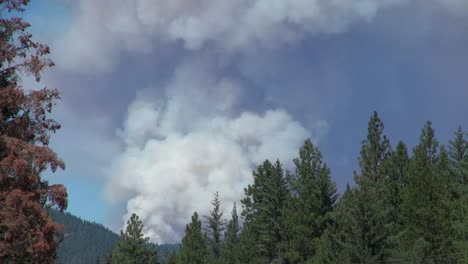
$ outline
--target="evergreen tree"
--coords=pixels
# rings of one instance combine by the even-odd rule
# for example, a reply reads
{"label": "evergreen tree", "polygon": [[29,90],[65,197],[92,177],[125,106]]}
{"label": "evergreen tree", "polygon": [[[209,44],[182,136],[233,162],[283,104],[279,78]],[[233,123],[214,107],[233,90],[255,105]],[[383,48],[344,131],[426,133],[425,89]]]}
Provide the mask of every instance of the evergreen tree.
{"label": "evergreen tree", "polygon": [[170,251],[170,253],[166,256],[164,264],[176,264],[178,263],[177,259],[177,255],[176,255],[175,251]]}
{"label": "evergreen tree", "polygon": [[386,174],[387,174],[385,183],[386,201],[390,203],[391,209],[392,211],[390,216],[392,221],[396,223],[402,200],[402,191],[405,185],[405,178],[406,172],[409,162],[409,158],[407,148],[405,144],[400,141],[397,146],[395,152],[392,152],[388,161],[386,168]]}
{"label": "evergreen tree", "polygon": [[459,127],[455,133],[455,137],[453,141],[449,141],[449,145],[448,150],[449,150],[450,168],[451,172],[459,183],[464,183],[468,182],[468,172],[465,168],[464,163],[466,161],[468,153],[468,144],[464,137],[465,134],[461,127]]}
{"label": "evergreen tree", "polygon": [[336,260],[337,254],[335,250],[337,248],[334,246],[332,234],[330,233],[331,227],[328,227],[323,233],[320,238],[316,240],[315,248],[315,252],[313,256],[307,260],[306,264],[327,264],[336,263],[335,258]]}
{"label": "evergreen tree", "polygon": [[363,223],[365,223],[365,209],[360,199],[358,188],[353,188],[347,185],[345,190],[338,202],[332,215],[335,225],[331,227],[332,239],[334,246],[333,250],[336,254],[332,263],[361,263],[365,256],[367,259],[369,254],[364,242],[365,238],[364,235],[367,229]]}
{"label": "evergreen tree", "polygon": [[219,196],[218,192],[216,192],[213,199],[211,203],[213,207],[212,211],[210,211],[210,215],[204,217],[206,220],[208,225],[206,229],[208,241],[207,241],[209,246],[211,250],[211,255],[212,261],[216,261],[220,258],[222,239],[222,232],[225,230],[226,220],[222,219],[223,214],[220,210],[220,205]]}
{"label": "evergreen tree", "polygon": [[405,184],[409,159],[407,148],[405,144],[400,141],[397,146],[395,152],[391,153],[385,168],[386,172],[386,176],[384,186],[384,193],[385,195],[384,200],[385,210],[382,212],[387,220],[385,224],[388,234],[384,242],[384,251],[383,253],[386,259],[390,259],[394,256],[398,256],[401,245],[400,244],[400,234],[403,229],[403,224],[401,214],[402,194]]}
{"label": "evergreen tree", "polygon": [[383,134],[384,124],[378,116],[377,112],[374,112],[368,124],[368,133],[366,138],[362,143],[360,154],[360,157],[358,158],[361,174],[355,174],[355,178],[356,182],[360,187],[365,189],[371,187],[373,183],[379,182],[384,176],[385,172],[383,168],[384,162],[387,160],[391,153],[390,143],[388,138]]}
{"label": "evergreen tree", "polygon": [[449,142],[449,149],[450,171],[455,184],[452,189],[453,199],[459,203],[460,213],[456,224],[457,236],[457,240],[456,244],[459,251],[462,252],[466,252],[464,257],[468,258],[468,143],[465,139],[465,133],[460,126],[455,133],[455,137],[454,140]]}
{"label": "evergreen tree", "polygon": [[291,185],[294,196],[290,196],[287,207],[285,209],[285,227],[287,231],[287,240],[283,242],[284,258],[289,263],[304,263],[315,255],[318,247],[325,242],[325,238],[321,238],[325,230],[331,221],[330,212],[332,211],[337,198],[336,189],[336,185],[331,181],[329,168],[323,163],[320,151],[314,146],[310,140],[306,140],[299,152],[299,158],[294,159],[296,170],[296,175],[291,177]]}
{"label": "evergreen tree", "polygon": [[235,202],[231,214],[231,219],[228,224],[226,230],[224,234],[224,242],[223,240],[221,255],[222,255],[223,263],[232,264],[236,263],[237,256],[238,250],[237,248],[239,243],[239,235],[240,229],[239,220],[237,212],[237,207]]}
{"label": "evergreen tree", "polygon": [[281,163],[278,161],[273,165],[267,160],[261,165],[257,169],[253,174],[254,178],[254,183],[245,189],[245,193],[246,197],[241,201],[244,209],[243,214],[245,219],[244,226],[248,232],[248,236],[240,239],[242,243],[247,241],[254,242],[254,244],[243,246],[249,248],[253,247],[256,251],[256,256],[249,256],[252,258],[263,260],[263,262],[269,262],[282,259],[282,254],[280,249],[280,245],[285,239],[283,220],[283,211],[286,199],[290,195],[288,189]]}
{"label": "evergreen tree", "polygon": [[117,250],[111,258],[111,263],[126,264],[150,264],[158,263],[157,249],[149,246],[149,238],[144,236],[142,232],[143,228],[142,222],[136,214],[132,214],[130,218],[127,223],[126,232],[121,231],[121,239],[117,246]]}
{"label": "evergreen tree", "polygon": [[266,256],[258,254],[257,244],[258,234],[258,230],[255,230],[255,226],[252,222],[248,223],[244,222],[244,224],[241,232],[239,235],[239,242],[236,253],[236,263],[243,264],[241,263],[258,264],[263,264],[267,262]]}
{"label": "evergreen tree", "polygon": [[100,258],[100,262],[103,263],[105,255],[108,254],[109,250],[117,246],[119,239],[119,235],[116,234],[103,226],[99,224],[83,220],[69,213],[61,212],[57,210],[50,210],[49,212],[53,220],[63,226],[63,230],[65,237],[61,243],[58,250],[58,263],[74,264],[91,263],[98,257]]}
{"label": "evergreen tree", "polygon": [[110,250],[108,254],[105,256],[104,263],[107,264],[112,264],[116,263],[114,261],[114,250]]}
{"label": "evergreen tree", "polygon": [[399,254],[407,258],[411,258],[415,261],[419,261],[428,256],[454,253],[454,232],[453,223],[455,208],[451,198],[450,166],[448,155],[443,147],[438,152],[438,144],[430,121],[428,121],[424,127],[420,139],[419,145],[414,148],[412,157],[409,164],[406,184],[403,191],[402,210],[403,223],[405,229],[402,235],[402,247]]}
{"label": "evergreen tree", "polygon": [[197,212],[194,212],[191,223],[186,226],[185,235],[182,241],[180,252],[180,259],[181,263],[194,264],[206,264],[208,257],[208,249],[206,245],[206,237],[202,233],[202,223],[199,217]]}
{"label": "evergreen tree", "polygon": [[388,221],[386,214],[387,210],[384,192],[385,178],[385,167],[392,152],[388,138],[383,135],[384,126],[377,113],[374,112],[368,124],[368,133],[366,138],[362,143],[361,151],[358,160],[359,161],[360,173],[355,173],[354,177],[357,184],[356,189],[348,192],[342,199],[339,213],[342,217],[337,218],[342,234],[336,236],[340,240],[336,242],[343,246],[343,251],[339,254],[349,254],[340,256],[340,258],[353,262],[364,262],[381,261],[385,258],[384,253],[384,242],[389,238]]}

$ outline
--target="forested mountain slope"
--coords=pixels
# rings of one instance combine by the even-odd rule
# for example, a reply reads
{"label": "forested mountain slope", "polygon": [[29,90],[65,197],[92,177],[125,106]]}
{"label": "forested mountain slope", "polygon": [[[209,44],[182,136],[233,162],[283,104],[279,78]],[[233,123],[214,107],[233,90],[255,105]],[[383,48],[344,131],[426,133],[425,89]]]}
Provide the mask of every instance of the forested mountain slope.
{"label": "forested mountain slope", "polygon": [[[98,257],[102,260],[111,248],[115,247],[120,238],[121,237],[102,225],[82,219],[67,212],[64,213],[54,210],[51,212],[53,220],[64,225],[64,230],[65,236],[64,240],[60,245],[58,253],[58,259],[60,264],[78,264],[95,263]],[[179,245],[159,245],[158,248],[160,257],[164,257],[168,251],[177,249]]]}

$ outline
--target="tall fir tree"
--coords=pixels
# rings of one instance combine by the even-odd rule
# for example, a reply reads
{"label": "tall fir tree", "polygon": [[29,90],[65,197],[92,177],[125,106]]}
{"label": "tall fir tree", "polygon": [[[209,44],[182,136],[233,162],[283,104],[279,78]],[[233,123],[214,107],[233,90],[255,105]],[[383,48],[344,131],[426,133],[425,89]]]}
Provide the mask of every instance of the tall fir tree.
{"label": "tall fir tree", "polygon": [[178,262],[177,255],[175,251],[170,251],[166,257],[164,263],[165,264],[178,264]]}
{"label": "tall fir tree", "polygon": [[460,213],[455,225],[457,232],[457,240],[456,244],[457,248],[460,252],[465,252],[465,258],[468,258],[468,143],[465,138],[465,133],[460,125],[455,133],[455,138],[449,142],[448,151],[449,151],[450,169],[451,174],[454,180],[454,187],[452,191],[454,200],[459,203]]}
{"label": "tall fir tree", "polygon": [[345,218],[337,219],[342,226],[342,230],[347,230],[340,236],[341,244],[346,244],[346,249],[341,253],[350,255],[342,257],[353,262],[363,262],[382,261],[385,257],[384,241],[389,237],[388,222],[385,213],[387,211],[384,192],[385,176],[385,166],[392,152],[388,138],[383,133],[384,125],[378,116],[377,112],[374,112],[368,124],[368,133],[366,138],[362,143],[360,155],[358,159],[359,163],[360,173],[355,172],[354,177],[357,184],[356,190],[348,193],[350,194],[342,198],[351,200],[342,202],[348,206],[341,206],[340,209],[346,211],[340,213],[345,215],[348,220],[344,221]]}
{"label": "tall fir tree", "polygon": [[223,263],[228,264],[233,264],[237,263],[237,254],[241,254],[243,253],[238,251],[238,246],[240,238],[239,237],[240,227],[239,218],[237,212],[237,206],[235,202],[231,214],[231,218],[228,223],[226,230],[224,234],[224,240],[222,244],[221,256],[222,256]]}
{"label": "tall fir tree", "polygon": [[384,227],[388,230],[388,235],[383,243],[384,249],[383,253],[386,260],[391,260],[393,256],[398,256],[401,246],[399,237],[403,228],[403,224],[401,214],[402,195],[406,180],[409,161],[408,151],[406,145],[400,141],[397,145],[395,152],[391,153],[390,157],[387,161],[385,168],[386,174],[384,185],[384,211],[382,212],[387,220]]}
{"label": "tall fir tree", "polygon": [[362,141],[360,155],[358,159],[359,162],[360,174],[355,173],[355,182],[362,188],[372,187],[373,183],[377,183],[381,181],[385,174],[383,166],[391,153],[390,141],[383,133],[384,129],[384,125],[377,112],[374,112],[368,124],[368,131],[366,139]]}
{"label": "tall fir tree", "polygon": [[402,241],[402,247],[400,250],[400,257],[404,257],[416,261],[421,261],[425,258],[432,255],[451,254],[455,252],[454,243],[454,230],[453,221],[455,213],[455,208],[451,198],[451,185],[450,168],[448,155],[444,148],[440,148],[430,121],[428,121],[423,128],[419,144],[413,150],[413,156],[410,161],[408,168],[408,172],[406,184],[403,191],[402,210],[403,223],[405,229],[401,237]]}
{"label": "tall fir tree", "polygon": [[402,191],[405,185],[407,169],[409,163],[409,159],[407,147],[404,143],[400,141],[397,145],[395,152],[392,152],[386,164],[385,171],[386,171],[385,186],[386,200],[390,205],[392,211],[390,216],[392,221],[396,222],[402,200]]}
{"label": "tall fir tree", "polygon": [[255,229],[256,225],[251,222],[246,223],[244,220],[244,224],[241,232],[239,235],[239,242],[236,253],[236,263],[240,264],[244,263],[255,264],[262,264],[267,263],[267,259],[263,254],[259,254],[259,252],[256,246],[257,244],[257,240],[259,235],[257,230]]}
{"label": "tall fir tree", "polygon": [[449,142],[448,150],[450,162],[450,168],[451,172],[456,179],[459,183],[463,183],[468,181],[468,172],[465,168],[465,164],[464,163],[467,158],[468,152],[468,144],[465,139],[465,134],[461,126],[459,126],[455,133],[455,138]]}
{"label": "tall fir tree", "polygon": [[127,226],[125,232],[121,231],[121,239],[118,244],[116,250],[110,259],[110,263],[123,264],[153,264],[158,263],[158,258],[157,249],[150,246],[149,243],[149,238],[144,236],[142,232],[144,226],[143,226],[142,222],[136,214],[132,214],[130,218],[127,222]]}
{"label": "tall fir tree", "polygon": [[283,219],[283,211],[286,199],[290,196],[281,162],[277,161],[273,164],[267,160],[261,165],[257,169],[253,174],[254,178],[254,183],[245,189],[245,193],[246,197],[241,201],[244,209],[243,214],[245,219],[244,226],[248,233],[247,241],[241,238],[242,242],[249,241],[255,244],[243,246],[256,248],[256,255],[251,257],[259,260],[258,261],[270,262],[276,260],[280,260],[283,258],[280,245],[285,239]]}
{"label": "tall fir tree", "polygon": [[318,148],[314,146],[310,140],[306,140],[299,152],[299,158],[294,159],[294,163],[296,168],[296,174],[291,177],[291,190],[294,195],[289,197],[288,201],[288,205],[284,210],[284,222],[287,239],[283,242],[282,246],[284,253],[284,259],[289,263],[304,263],[316,255],[318,247],[323,244],[325,238],[322,238],[327,227],[331,222],[330,214],[332,211],[337,198],[336,184],[330,180],[330,170],[322,160],[322,156]]}
{"label": "tall fir tree", "polygon": [[226,227],[226,220],[222,218],[223,214],[220,207],[219,193],[216,192],[212,201],[211,204],[213,207],[209,215],[204,217],[207,223],[206,231],[207,235],[207,240],[210,250],[210,262],[217,263],[220,257],[221,251],[222,239],[222,235]]}
{"label": "tall fir tree", "polygon": [[207,262],[209,253],[206,243],[206,238],[202,231],[202,223],[196,211],[191,218],[191,223],[186,225],[185,234],[182,240],[179,256],[180,260],[180,263],[195,264],[204,264]]}
{"label": "tall fir tree", "polygon": [[360,213],[362,208],[360,203],[358,202],[357,195],[358,190],[352,187],[348,184],[345,189],[345,190],[338,201],[332,215],[334,224],[330,229],[333,246],[331,250],[334,254],[334,257],[332,263],[360,263],[363,255],[365,255],[365,250],[364,245],[362,242],[362,219],[363,213]]}

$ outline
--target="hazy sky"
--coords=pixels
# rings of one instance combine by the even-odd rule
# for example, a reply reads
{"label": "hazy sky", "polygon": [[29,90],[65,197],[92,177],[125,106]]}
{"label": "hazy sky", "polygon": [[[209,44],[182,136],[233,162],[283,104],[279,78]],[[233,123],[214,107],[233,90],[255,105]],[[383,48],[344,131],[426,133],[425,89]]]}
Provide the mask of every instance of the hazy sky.
{"label": "hazy sky", "polygon": [[33,0],[25,16],[33,25],[33,36],[52,47],[52,57],[57,65],[45,73],[41,84],[61,90],[62,100],[54,115],[64,128],[52,137],[52,146],[67,163],[67,171],[48,177],[51,181],[66,183],[70,198],[68,211],[86,219],[102,223],[116,230],[120,229],[128,215],[134,212],[142,217],[148,234],[156,242],[173,242],[179,239],[194,209],[205,214],[214,191],[219,191],[226,211],[243,196],[243,188],[251,181],[251,171],[265,159],[280,159],[288,168],[305,138],[311,138],[321,149],[340,191],[352,180],[361,140],[365,137],[368,119],[374,110],[380,113],[393,146],[401,139],[413,148],[425,120],[432,120],[439,140],[445,144],[459,124],[468,129],[468,2],[464,0],[208,0],[75,0]]}

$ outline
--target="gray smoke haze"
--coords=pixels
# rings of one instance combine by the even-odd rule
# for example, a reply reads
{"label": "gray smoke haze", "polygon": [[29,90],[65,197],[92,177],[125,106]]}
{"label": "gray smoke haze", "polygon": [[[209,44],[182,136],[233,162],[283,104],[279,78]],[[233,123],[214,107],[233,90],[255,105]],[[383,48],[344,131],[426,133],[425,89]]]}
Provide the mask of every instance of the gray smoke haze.
{"label": "gray smoke haze", "polygon": [[[158,45],[162,42],[181,41],[188,50],[199,50],[211,43],[220,52],[228,52],[259,47],[273,47],[298,41],[307,33],[337,33],[346,30],[350,24],[361,21],[370,21],[380,10],[404,3],[408,0],[296,0],[235,0],[231,1],[199,0],[188,1],[184,0],[138,0],[134,1],[110,0],[82,0],[77,2],[78,16],[72,23],[71,29],[57,45],[57,49],[68,56],[57,56],[61,59],[60,64],[70,69],[83,71],[96,70],[111,70],[120,51],[127,50],[134,52],[149,53],[156,52]],[[70,46],[75,50],[70,53]],[[454,3],[462,2],[453,0]]]}
{"label": "gray smoke haze", "polygon": [[[136,97],[130,104],[123,123],[117,133],[122,147],[106,170],[106,194],[111,203],[126,203],[126,213],[122,218],[122,226],[131,213],[138,213],[145,225],[145,232],[155,242],[162,243],[178,241],[190,216],[195,210],[205,215],[214,192],[219,191],[224,207],[228,212],[233,202],[242,198],[244,187],[251,182],[251,170],[266,158],[290,163],[304,139],[311,137],[316,142],[327,132],[328,122],[316,115],[307,126],[299,122],[283,109],[273,107],[259,112],[247,111],[241,107],[249,86],[242,79],[226,75],[224,69],[229,67],[233,54],[255,54],[255,49],[274,49],[287,45],[295,45],[310,34],[339,34],[357,23],[369,23],[380,13],[386,10],[423,1],[411,0],[238,0],[225,1],[205,0],[137,0],[133,1],[113,0],[82,0],[71,3],[75,8],[76,16],[66,34],[54,42],[53,49],[57,55],[57,62],[63,70],[92,75],[104,72],[111,75],[123,53],[157,57],[158,52],[164,52],[163,47],[169,45],[179,46],[188,56],[174,66],[174,72],[164,85],[145,87],[127,87],[138,91]],[[464,15],[468,6],[465,0],[429,0],[424,2]],[[282,63],[269,57],[264,64]],[[259,72],[255,68],[249,75],[253,76]],[[212,58],[224,58],[222,64]],[[275,96],[274,100],[281,101],[281,96]]]}

